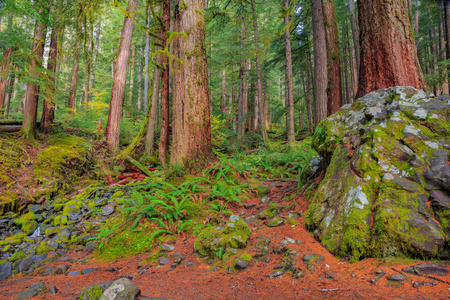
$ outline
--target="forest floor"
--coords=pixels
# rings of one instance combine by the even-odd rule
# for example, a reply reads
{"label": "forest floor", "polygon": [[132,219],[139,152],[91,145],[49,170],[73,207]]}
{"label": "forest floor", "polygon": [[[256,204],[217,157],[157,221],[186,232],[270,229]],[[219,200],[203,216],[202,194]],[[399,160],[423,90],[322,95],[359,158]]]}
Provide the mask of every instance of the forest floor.
{"label": "forest floor", "polygon": [[[336,258],[317,242],[304,226],[304,220],[308,205],[301,195],[290,199],[299,203],[295,210],[304,214],[298,219],[300,225],[294,226],[286,224],[273,228],[251,224],[252,231],[247,253],[254,257],[245,270],[229,272],[225,269],[216,267],[193,252],[195,237],[191,237],[171,243],[175,248],[169,255],[180,252],[185,261],[174,269],[170,263],[165,265],[155,264],[143,268],[139,268],[139,262],[148,257],[148,253],[133,257],[119,259],[114,261],[101,261],[93,254],[82,251],[68,251],[66,255],[48,265],[48,268],[70,264],[70,270],[88,274],[69,275],[72,271],[62,275],[39,276],[36,271],[30,275],[19,275],[0,283],[0,299],[14,299],[29,286],[37,281],[44,283],[47,287],[55,286],[58,291],[57,295],[48,293],[34,299],[78,299],[82,289],[92,284],[124,277],[130,278],[137,287],[141,289],[141,295],[148,297],[160,297],[164,299],[450,299],[450,275],[442,276],[419,276],[407,274],[401,271],[404,267],[423,262],[415,260],[387,259],[368,259],[353,263]],[[296,279],[290,272],[271,279],[267,276],[276,272],[275,268],[283,260],[283,254],[273,253],[272,248],[279,245],[287,237],[296,241],[288,246],[295,259],[296,268],[303,271],[304,277]],[[296,192],[297,181],[267,182],[270,189],[268,196],[271,201],[279,202],[286,196]],[[242,202],[250,209],[245,209],[242,218],[254,216],[269,205],[260,203],[261,198],[253,198]],[[266,238],[270,240],[269,248],[270,252],[262,259],[256,259],[259,252],[257,243]],[[407,279],[402,282],[390,282],[387,277],[393,274],[401,274]],[[313,263],[305,263],[305,255],[312,255],[316,258]],[[244,208],[237,208],[234,214],[239,214]]]}

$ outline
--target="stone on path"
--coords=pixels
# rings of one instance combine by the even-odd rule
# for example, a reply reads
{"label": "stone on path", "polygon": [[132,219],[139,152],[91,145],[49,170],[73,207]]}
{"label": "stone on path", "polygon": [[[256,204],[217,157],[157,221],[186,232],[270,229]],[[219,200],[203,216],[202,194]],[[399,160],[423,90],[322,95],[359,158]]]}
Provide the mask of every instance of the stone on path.
{"label": "stone on path", "polygon": [[409,274],[420,275],[424,274],[431,275],[429,274],[441,276],[448,274],[448,269],[444,266],[439,265],[432,263],[423,263],[408,267],[402,269],[402,271]]}
{"label": "stone on path", "polygon": [[39,281],[38,281],[34,283],[29,287],[29,288],[24,291],[17,297],[14,299],[17,300],[29,299],[31,298],[42,294],[46,292],[48,290],[47,289],[44,284]]}
{"label": "stone on path", "polygon": [[136,299],[136,296],[140,293],[140,289],[133,284],[128,278],[121,278],[114,281],[112,285],[106,290],[105,290],[99,300],[132,300]]}

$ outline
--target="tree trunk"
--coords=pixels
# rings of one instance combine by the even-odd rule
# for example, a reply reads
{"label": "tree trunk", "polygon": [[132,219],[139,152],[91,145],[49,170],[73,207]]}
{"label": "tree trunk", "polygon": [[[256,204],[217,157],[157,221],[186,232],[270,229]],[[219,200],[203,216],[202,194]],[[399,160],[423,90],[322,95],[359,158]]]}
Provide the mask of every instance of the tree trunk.
{"label": "tree trunk", "polygon": [[244,23],[244,19],[242,16],[240,27],[241,25],[240,38],[240,56],[241,56],[240,60],[239,77],[239,88],[238,111],[238,124],[237,122],[238,127],[237,131],[238,135],[238,138],[242,137],[244,133],[243,110],[244,87],[244,74],[245,62],[245,58],[243,54],[243,47],[245,32]]}
{"label": "tree trunk", "polygon": [[367,0],[358,2],[361,46],[361,64],[357,97],[362,96],[372,91],[393,86],[412,86],[416,88],[422,89],[426,87],[425,81],[417,59],[416,53],[412,39],[406,4],[406,2],[401,0],[395,0],[391,1],[383,0]]}
{"label": "tree trunk", "polygon": [[[145,72],[144,81],[144,109],[145,113],[148,109],[149,101],[149,82],[150,74],[149,69],[150,55],[150,38],[149,34],[146,34],[145,39],[145,43],[144,60],[145,60],[144,67],[144,74]],[[150,21],[149,4],[146,9],[146,26],[149,27],[150,25]]]}
{"label": "tree trunk", "polygon": [[8,118],[10,110],[10,108],[11,100],[15,84],[15,81],[17,77],[15,73],[16,72],[11,72],[11,76],[9,84],[8,93],[7,99],[5,105],[4,114],[5,118]]}
{"label": "tree trunk", "polygon": [[151,102],[149,102],[150,107],[147,108],[151,110],[150,111],[149,120],[147,124],[147,129],[145,141],[145,149],[148,156],[153,156],[154,152],[155,135],[156,129],[156,125],[158,109],[158,104],[161,78],[162,70],[155,65],[162,65],[162,58],[160,54],[156,54],[155,64],[153,75],[153,85],[151,91]]}
{"label": "tree trunk", "polygon": [[259,115],[261,131],[261,134],[265,145],[268,146],[268,138],[266,128],[266,119],[264,106],[262,94],[262,77],[261,68],[259,60],[259,55],[260,51],[259,44],[258,31],[257,16],[256,11],[255,0],[251,0],[252,10],[253,14],[253,18],[254,36],[256,48],[255,58],[257,77],[257,89],[256,89],[258,97]]}
{"label": "tree trunk", "polygon": [[288,105],[287,122],[287,136],[290,146],[294,146],[293,145],[295,141],[294,118],[293,82],[292,61],[291,49],[290,30],[291,28],[289,18],[290,11],[289,0],[284,0],[284,15],[285,35],[286,71],[287,98]]}
{"label": "tree trunk", "polygon": [[77,41],[76,44],[74,54],[74,60],[72,72],[71,82],[69,95],[68,106],[69,113],[73,114],[75,113],[76,103],[76,96],[78,79],[79,63],[79,54],[81,46],[81,37],[79,36],[80,24],[78,24],[78,26],[75,30],[75,37]]}
{"label": "tree trunk", "polygon": [[124,93],[126,72],[130,53],[131,40],[134,27],[134,21],[130,18],[134,18],[138,3],[138,0],[129,0],[127,10],[130,15],[125,17],[116,65],[113,83],[112,92],[109,110],[108,121],[105,133],[110,151],[114,153],[118,151],[119,145],[120,125]]}
{"label": "tree trunk", "polygon": [[356,63],[357,73],[359,77],[360,63],[360,43],[359,30],[357,20],[355,5],[355,0],[348,0],[348,8],[350,15],[350,20],[352,33],[354,49],[356,59]]}
{"label": "tree trunk", "polygon": [[342,105],[341,68],[340,54],[339,37],[338,33],[334,0],[326,0],[323,2],[323,10],[326,38],[327,60],[328,79],[327,94],[327,115],[329,116],[337,112]]}
{"label": "tree trunk", "polygon": [[178,56],[183,62],[182,64],[176,63],[173,78],[173,125],[171,162],[194,168],[201,166],[206,166],[213,157],[211,141],[210,110],[210,101],[208,97],[208,84],[206,58],[205,39],[204,0],[177,0],[174,13],[175,17],[174,25],[176,32],[189,32],[189,36],[185,38],[178,38],[174,47]]}
{"label": "tree trunk", "polygon": [[222,112],[225,116],[226,112],[226,72],[224,68],[222,71],[222,108]]}
{"label": "tree trunk", "polygon": [[95,42],[94,49],[92,65],[91,70],[90,87],[91,93],[89,96],[89,101],[93,100],[92,99],[92,91],[94,90],[95,84],[95,70],[99,52],[99,43],[101,32],[101,22],[98,22],[97,29],[97,34]]}
{"label": "tree trunk", "polygon": [[[440,0],[439,26],[439,45],[440,61],[444,61],[449,58],[446,54],[445,43],[445,15],[444,10],[445,12],[444,0]],[[443,77],[442,89],[442,93],[447,94],[449,93],[448,70],[447,66],[443,64],[440,77]]]}
{"label": "tree trunk", "polygon": [[4,61],[2,65],[0,67],[0,119],[2,119],[4,114],[5,99],[6,95],[6,91],[8,83],[8,74],[10,62],[11,48],[9,48],[5,51],[4,56]]}
{"label": "tree trunk", "polygon": [[92,58],[92,43],[93,35],[92,24],[89,24],[89,30],[88,28],[89,33],[87,38],[85,42],[87,43],[86,52],[86,61],[85,65],[86,67],[85,74],[83,82],[83,97],[82,101],[83,103],[87,103],[89,102],[90,94],[91,64]]}
{"label": "tree trunk", "polygon": [[[24,138],[31,142],[34,142],[36,135],[36,124],[39,90],[39,84],[29,82],[27,86],[26,95],[26,100],[24,108],[24,114],[22,127],[21,131]],[[40,18],[37,18],[34,33],[32,49],[34,53],[31,59],[30,68],[30,77],[37,80],[40,76],[38,68],[41,68],[41,63],[40,62],[43,56],[44,50],[46,27],[44,23],[42,23]],[[42,8],[39,8],[38,15],[42,15],[44,11]]]}
{"label": "tree trunk", "polygon": [[128,109],[129,109],[128,113],[131,117],[132,112],[133,102],[132,103],[133,98],[134,80],[134,74],[135,62],[135,58],[136,52],[135,45],[133,45],[132,48],[132,54],[130,76],[129,94],[128,105]]}
{"label": "tree trunk", "polygon": [[[143,69],[142,58],[141,58],[139,60],[139,65],[138,84],[138,92],[137,107],[138,111],[141,111],[142,105],[142,87]],[[142,48],[141,48],[141,57],[145,54],[144,53],[144,49]]]}
{"label": "tree trunk", "polygon": [[347,30],[347,26],[343,26],[343,55],[344,75],[344,79],[345,91],[346,99],[345,103],[352,103],[353,99],[352,100],[351,83],[351,66],[348,62],[352,60],[348,46],[347,40],[348,40]]}
{"label": "tree trunk", "polygon": [[[160,161],[164,166],[167,162],[167,156],[169,148],[169,135],[170,117],[169,113],[170,109],[169,100],[169,63],[167,55],[164,55],[162,59],[164,70],[162,71],[161,86],[161,129],[160,134],[159,153],[159,157]],[[167,37],[168,39],[167,33],[170,29],[170,0],[164,0],[161,7],[163,14],[162,18],[164,26],[162,34],[163,41],[163,45],[168,51]]]}
{"label": "tree trunk", "polygon": [[307,56],[307,60],[306,79],[306,94],[305,98],[307,105],[308,128],[310,134],[313,134],[314,130],[314,125],[312,109],[312,105],[311,84],[311,76],[310,59],[310,55],[308,52]]}
{"label": "tree trunk", "polygon": [[58,48],[58,42],[59,28],[55,25],[52,31],[50,42],[50,49],[47,68],[49,72],[48,73],[48,78],[51,83],[47,86],[46,91],[44,98],[43,108],[41,120],[40,129],[42,132],[47,133],[54,121],[54,110],[55,106],[54,97],[56,88],[55,81],[55,75],[57,62]]}
{"label": "tree trunk", "polygon": [[416,35],[415,39],[415,43],[416,49],[418,49],[419,39],[419,15],[418,4],[418,0],[415,0],[415,34]]}
{"label": "tree trunk", "polygon": [[446,50],[446,55],[447,59],[450,59],[450,1],[448,0],[444,0],[445,4],[444,2],[445,23],[445,32]]}
{"label": "tree trunk", "polygon": [[327,56],[326,49],[325,28],[323,20],[322,0],[311,0],[312,17],[313,27],[313,37],[314,59],[314,90],[315,112],[315,118],[314,122],[316,126],[327,117],[327,95],[326,91],[327,85]]}

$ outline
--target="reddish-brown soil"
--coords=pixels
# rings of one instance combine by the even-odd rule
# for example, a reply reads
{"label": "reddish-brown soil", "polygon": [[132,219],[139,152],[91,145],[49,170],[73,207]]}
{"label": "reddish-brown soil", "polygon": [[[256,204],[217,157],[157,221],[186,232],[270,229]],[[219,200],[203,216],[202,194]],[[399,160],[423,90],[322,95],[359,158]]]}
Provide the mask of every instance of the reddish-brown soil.
{"label": "reddish-brown soil", "polygon": [[[81,289],[94,283],[115,279],[124,276],[135,276],[134,282],[141,290],[142,295],[152,297],[163,297],[169,299],[446,299],[450,298],[450,275],[429,277],[410,275],[400,272],[403,267],[412,265],[421,261],[382,260],[368,259],[355,263],[350,263],[333,256],[316,241],[311,233],[306,230],[303,224],[305,214],[307,210],[307,202],[300,196],[293,199],[301,204],[294,210],[305,212],[300,219],[301,225],[296,226],[284,225],[274,228],[257,229],[252,232],[250,244],[246,251],[252,255],[259,253],[256,249],[257,237],[266,236],[271,240],[270,250],[286,237],[302,241],[300,245],[289,245],[290,250],[297,250],[296,267],[304,271],[305,277],[295,280],[290,272],[278,278],[270,279],[265,275],[272,273],[273,268],[280,263],[282,255],[270,253],[266,256],[271,258],[269,264],[255,259],[244,271],[230,273],[224,269],[213,271],[213,267],[192,252],[195,238],[191,237],[173,244],[175,248],[173,252],[181,252],[187,261],[191,261],[195,265],[187,267],[182,264],[170,272],[171,265],[161,266],[154,265],[148,269],[146,274],[139,275],[138,262],[147,257],[148,253],[136,257],[126,258],[111,262],[103,262],[82,252],[69,252],[67,256],[78,259],[69,270],[79,270],[94,267],[95,271],[86,275],[63,275],[40,277],[35,275],[27,276],[19,275],[0,284],[0,299],[13,299],[30,285],[39,280],[48,287],[56,286],[59,292],[54,295],[48,293],[35,299],[74,299],[78,297]],[[278,200],[295,187],[295,182],[286,182],[282,187],[272,188],[270,196],[272,200]],[[323,256],[322,262],[314,266],[314,273],[308,271],[302,259],[305,254],[315,254]],[[387,281],[387,275],[401,273],[408,279],[399,285]],[[256,214],[257,208],[245,212],[244,217]],[[376,270],[384,270],[387,274],[378,279]],[[118,271],[109,273],[106,269],[118,266]],[[335,279],[325,279],[325,272],[331,273]],[[246,203],[258,203],[259,199],[248,199]],[[413,288],[413,282],[421,282],[418,288]],[[68,262],[57,262],[52,265],[62,265]],[[378,280],[373,284],[368,281],[374,278]],[[239,207],[236,213],[244,209]]]}

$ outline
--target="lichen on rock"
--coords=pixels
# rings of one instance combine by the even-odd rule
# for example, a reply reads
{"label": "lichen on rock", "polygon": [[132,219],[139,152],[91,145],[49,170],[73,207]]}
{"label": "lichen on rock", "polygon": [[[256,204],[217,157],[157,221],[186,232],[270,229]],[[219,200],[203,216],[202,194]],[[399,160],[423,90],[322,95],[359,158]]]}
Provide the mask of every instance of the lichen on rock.
{"label": "lichen on rock", "polygon": [[306,225],[329,251],[337,255],[349,257],[356,260],[366,257],[403,256],[429,258],[439,258],[448,255],[447,237],[450,232],[450,166],[449,162],[450,146],[450,104],[422,91],[409,87],[395,87],[372,92],[358,99],[351,105],[344,105],[337,113],[320,123],[314,134],[312,146],[326,162],[327,168],[325,176],[311,200],[308,214],[305,221]]}

